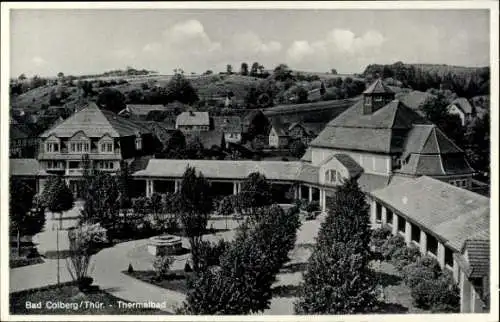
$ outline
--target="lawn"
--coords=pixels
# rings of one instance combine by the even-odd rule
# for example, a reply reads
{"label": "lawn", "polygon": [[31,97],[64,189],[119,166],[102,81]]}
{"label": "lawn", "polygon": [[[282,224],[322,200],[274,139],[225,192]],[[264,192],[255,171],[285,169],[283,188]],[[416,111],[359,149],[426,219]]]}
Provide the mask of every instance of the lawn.
{"label": "lawn", "polygon": [[185,272],[182,270],[172,270],[167,278],[163,279],[156,278],[156,273],[153,271],[134,271],[130,272],[126,271],[122,271],[122,273],[142,281],[148,283],[167,289],[175,291],[186,294],[188,291],[187,283],[187,279],[191,273]]}
{"label": "lawn", "polygon": [[[112,314],[128,314],[126,315],[145,314],[151,315],[158,314],[169,314],[169,313],[156,309],[131,308],[119,307],[118,302],[129,303],[98,289],[84,293],[80,292],[78,288],[72,283],[61,284],[61,287],[53,286],[32,290],[23,291],[10,294],[10,314],[66,314],[70,315],[91,314],[97,314],[101,315]],[[47,307],[55,304],[53,303],[63,303],[68,306],[65,308],[56,308],[52,309]],[[39,304],[42,308],[28,308],[28,303]],[[92,308],[91,302],[94,304]]]}

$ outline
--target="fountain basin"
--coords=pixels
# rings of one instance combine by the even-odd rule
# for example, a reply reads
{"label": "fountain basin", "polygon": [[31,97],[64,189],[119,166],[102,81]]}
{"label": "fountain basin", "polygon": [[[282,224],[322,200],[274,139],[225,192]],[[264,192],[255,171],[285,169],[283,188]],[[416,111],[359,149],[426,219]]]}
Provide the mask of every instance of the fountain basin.
{"label": "fountain basin", "polygon": [[149,238],[147,248],[149,253],[154,256],[173,255],[182,249],[182,242],[181,238],[176,236],[170,235],[163,235],[159,236],[156,236]]}

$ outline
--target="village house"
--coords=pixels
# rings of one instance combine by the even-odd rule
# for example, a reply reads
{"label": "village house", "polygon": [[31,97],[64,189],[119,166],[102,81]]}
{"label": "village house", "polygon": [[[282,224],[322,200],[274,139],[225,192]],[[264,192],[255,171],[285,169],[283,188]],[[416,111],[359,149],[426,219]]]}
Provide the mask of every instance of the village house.
{"label": "village house", "polygon": [[463,126],[473,120],[476,116],[476,111],[475,109],[466,98],[456,98],[448,107],[448,111],[450,114],[454,114],[459,116],[461,120],[462,126]]}
{"label": "village house", "polygon": [[290,141],[290,138],[286,130],[285,125],[280,122],[278,118],[272,118],[270,122],[271,125],[268,137],[269,137],[269,146],[279,149],[282,149],[287,147]]}
{"label": "village house", "polygon": [[196,131],[202,132],[205,131],[209,131],[210,127],[210,121],[208,112],[201,112],[190,111],[184,112],[177,116],[176,121],[176,126],[175,124],[176,129],[187,132]]}
{"label": "village house", "polygon": [[9,129],[9,154],[10,158],[20,158],[27,157],[27,154],[31,154],[35,153],[36,148],[38,139],[32,136],[23,130],[21,125],[16,123],[12,124],[11,122]]}
{"label": "village house", "polygon": [[242,124],[240,116],[220,116],[212,118],[213,122],[213,130],[223,132],[225,141],[229,143],[240,143],[242,139]]}

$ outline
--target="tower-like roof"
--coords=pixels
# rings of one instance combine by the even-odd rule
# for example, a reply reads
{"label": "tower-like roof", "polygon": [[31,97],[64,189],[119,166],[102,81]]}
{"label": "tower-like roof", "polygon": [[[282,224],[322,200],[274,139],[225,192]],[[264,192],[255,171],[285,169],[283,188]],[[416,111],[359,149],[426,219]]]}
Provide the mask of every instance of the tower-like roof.
{"label": "tower-like roof", "polygon": [[367,95],[374,94],[395,94],[393,90],[391,90],[388,86],[383,83],[381,79],[378,79],[372,83],[363,93],[364,94],[369,94]]}

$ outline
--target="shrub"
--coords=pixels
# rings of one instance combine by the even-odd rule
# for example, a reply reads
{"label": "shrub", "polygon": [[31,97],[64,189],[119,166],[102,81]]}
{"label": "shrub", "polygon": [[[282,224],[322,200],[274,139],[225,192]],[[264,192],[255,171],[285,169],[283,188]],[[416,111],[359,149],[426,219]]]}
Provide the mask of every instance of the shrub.
{"label": "shrub", "polygon": [[420,253],[419,249],[413,246],[409,246],[411,247],[405,247],[397,249],[394,252],[391,260],[394,266],[400,271],[406,266],[417,261],[420,257]]}
{"label": "shrub", "polygon": [[459,312],[460,306],[460,298],[458,286],[453,281],[451,277],[447,274],[442,274],[437,279],[423,280],[412,288],[411,292],[415,305],[420,308],[429,309],[434,312]]}
{"label": "shrub", "polygon": [[159,279],[165,279],[168,275],[170,268],[170,267],[174,260],[173,257],[169,256],[156,256],[153,262],[153,267],[156,273],[156,277]]}
{"label": "shrub", "polygon": [[405,241],[403,237],[398,235],[396,236],[392,236],[383,243],[381,247],[380,251],[384,259],[390,260],[395,252],[399,249],[406,247]]}
{"label": "shrub", "polygon": [[402,269],[402,273],[404,281],[410,288],[414,287],[422,281],[427,280],[433,280],[437,278],[441,275],[441,270],[436,260],[428,256],[421,257],[416,262],[409,264]]}
{"label": "shrub", "polygon": [[392,234],[392,230],[389,227],[386,226],[379,228],[372,231],[371,236],[371,245],[377,248],[381,247]]}

